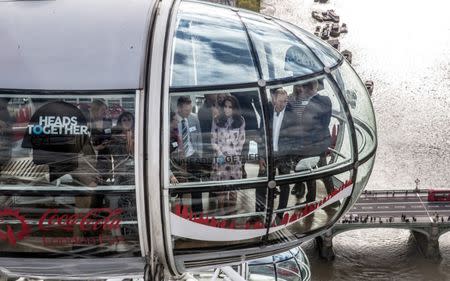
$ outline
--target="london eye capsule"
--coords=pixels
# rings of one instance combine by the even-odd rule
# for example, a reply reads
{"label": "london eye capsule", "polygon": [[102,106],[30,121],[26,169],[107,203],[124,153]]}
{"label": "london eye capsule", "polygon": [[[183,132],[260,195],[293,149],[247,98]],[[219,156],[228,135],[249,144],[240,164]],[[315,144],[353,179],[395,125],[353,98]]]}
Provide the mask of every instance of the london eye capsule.
{"label": "london eye capsule", "polygon": [[374,113],[366,88],[347,61],[332,47],[300,28],[284,21],[243,10],[196,1],[107,1],[66,0],[62,1],[22,1],[0,2],[0,152],[0,269],[10,276],[49,278],[155,278],[163,267],[167,274],[178,275],[184,272],[235,264],[283,252],[328,230],[355,201],[368,181],[373,165],[377,143]]}

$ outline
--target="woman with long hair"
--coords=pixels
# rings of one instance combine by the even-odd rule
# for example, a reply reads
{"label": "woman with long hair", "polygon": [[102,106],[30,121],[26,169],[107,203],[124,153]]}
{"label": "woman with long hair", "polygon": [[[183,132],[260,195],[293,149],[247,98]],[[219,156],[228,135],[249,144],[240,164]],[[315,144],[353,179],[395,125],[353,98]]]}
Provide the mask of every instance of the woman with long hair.
{"label": "woman with long hair", "polygon": [[110,148],[112,133],[112,123],[111,119],[107,118],[107,106],[104,100],[100,99],[94,99],[91,105],[90,110],[90,128],[92,143],[96,152],[97,156],[97,160],[96,167],[98,172],[100,176],[100,185],[106,185],[111,176],[112,166],[112,160]]}
{"label": "woman with long hair", "polygon": [[134,155],[134,128],[135,124],[133,114],[129,112],[124,112],[118,117],[117,124],[113,129],[113,139],[110,146],[113,153],[114,165],[114,181],[116,185],[129,184],[134,184],[133,180],[134,178],[134,169],[127,169],[129,163],[133,163]]}
{"label": "woman with long hair", "polygon": [[[238,101],[234,96],[224,96],[219,105],[219,114],[214,120],[212,126],[212,138],[211,142],[214,153],[212,172],[211,179],[214,181],[218,181],[238,179],[242,179],[241,159],[243,146],[245,142],[245,121],[241,114]],[[230,207],[231,211],[235,209],[237,198],[237,192],[235,191],[217,193],[218,205],[218,210],[224,211],[224,207]]]}
{"label": "woman with long hair", "polygon": [[[128,112],[124,112],[118,116],[116,127],[113,128],[112,139],[109,146],[113,157],[113,171],[114,185],[135,185],[135,178],[134,174],[135,170],[134,163],[134,159],[135,119],[132,113]],[[134,195],[128,194],[122,194],[119,196],[112,196],[109,198],[110,208],[120,208],[124,210],[122,217],[125,220],[129,219],[133,220],[134,214],[128,210],[132,210],[136,203]],[[112,235],[115,236],[125,235],[130,236],[137,235],[138,231],[136,225],[122,225],[120,229],[112,230]],[[126,244],[121,247],[126,249]]]}

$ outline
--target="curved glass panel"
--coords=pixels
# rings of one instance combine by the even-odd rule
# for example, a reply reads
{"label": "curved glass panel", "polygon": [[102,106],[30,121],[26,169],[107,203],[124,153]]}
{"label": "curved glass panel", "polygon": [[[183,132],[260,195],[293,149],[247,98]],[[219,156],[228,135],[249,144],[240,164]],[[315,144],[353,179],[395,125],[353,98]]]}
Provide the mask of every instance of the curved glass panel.
{"label": "curved glass panel", "polygon": [[315,173],[338,166],[351,163],[353,158],[350,133],[347,119],[342,106],[339,101],[335,92],[326,78],[322,77],[313,80],[303,81],[285,85],[272,87],[267,90],[267,94],[269,102],[269,127],[273,138],[272,142],[277,173],[276,179],[290,178],[285,175],[296,173],[303,174]]}
{"label": "curved glass panel", "polygon": [[[180,5],[178,13],[171,64],[170,86],[175,87],[180,87],[214,85],[255,82],[258,80],[257,69],[253,61],[246,33],[241,22],[236,14],[229,9],[216,7],[199,3],[183,1]],[[220,13],[220,17],[215,16]]]}
{"label": "curved glass panel", "polygon": [[292,34],[282,28],[272,21],[267,20],[263,17],[252,15],[245,13],[241,13],[242,19],[248,30],[252,41],[257,52],[264,79],[269,80],[278,79],[293,76],[300,76],[321,71],[322,67],[321,64],[304,44]]}
{"label": "curved glass panel", "polygon": [[247,247],[258,244],[267,231],[263,225],[266,212],[266,201],[260,201],[259,197],[267,197],[266,146],[260,95],[258,89],[209,92],[171,93],[170,102],[170,132],[168,144],[170,164],[168,179],[170,191],[171,218],[170,219],[175,251],[181,252],[185,249],[207,250],[215,247],[232,248]]}
{"label": "curved glass panel", "polygon": [[[351,181],[352,175],[352,170],[339,174],[314,180],[302,181],[297,179],[277,187],[280,191],[279,200],[277,197],[274,204],[278,201],[279,206],[274,212],[271,225],[269,239],[273,243],[284,243],[302,238],[307,234],[327,226],[336,219],[342,208],[352,193],[354,186]],[[290,197],[286,208],[280,208],[280,203],[283,197],[283,188],[296,195]],[[299,191],[294,193],[294,190]]]}
{"label": "curved glass panel", "polygon": [[[249,271],[249,275],[248,280],[265,280],[265,279],[278,281],[285,280],[296,280],[303,281],[310,280],[311,275],[309,262],[307,256],[299,246],[290,250],[270,257],[253,260],[248,263]],[[267,270],[268,266],[273,266],[276,270],[276,274],[273,276],[264,276],[265,274],[269,274],[272,272]]]}
{"label": "curved glass panel", "polygon": [[376,126],[373,107],[372,108],[372,103],[365,87],[362,83],[360,79],[348,63],[349,62],[344,61],[341,67],[340,67],[332,73],[342,92],[349,106],[355,124],[358,148],[359,159],[362,159],[374,150],[376,146]]}
{"label": "curved glass panel", "polygon": [[182,188],[175,188],[169,190],[171,211],[169,219],[170,223],[173,242],[173,247],[175,255],[191,254],[195,252],[207,253],[218,247],[223,251],[261,246],[262,238],[267,232],[264,224],[266,209],[265,203],[261,204],[262,210],[255,213],[255,189],[262,189],[265,193],[266,184],[255,184],[251,186],[235,186],[229,188],[225,185],[221,188],[208,188],[187,190]]}
{"label": "curved glass panel", "polygon": [[137,224],[137,217],[135,187],[135,161],[143,160],[134,158],[136,99],[136,91],[118,91],[107,94],[88,95],[66,92],[47,94],[38,92],[31,94],[1,94],[0,101],[0,150],[1,154],[0,173],[0,219],[2,228],[0,232],[0,251],[3,256],[23,256],[25,252],[28,257],[62,257],[85,258],[98,256],[123,257],[138,255],[140,251]]}
{"label": "curved glass panel", "polygon": [[267,178],[263,164],[265,160],[265,131],[263,127],[260,93],[256,90],[247,90],[219,91],[212,93],[183,93],[171,94],[169,126],[170,143],[169,148],[170,161],[171,185],[184,185],[202,182],[218,183],[257,179]]}
{"label": "curved glass panel", "polygon": [[372,156],[371,158],[362,164],[358,167],[356,184],[355,185],[355,189],[354,193],[352,197],[351,203],[349,206],[349,208],[355,203],[367,184],[371,175],[375,160],[375,156]]}
{"label": "curved glass panel", "polygon": [[295,260],[291,259],[292,260],[286,260],[282,262],[277,263],[276,267],[277,273],[277,280],[288,280],[297,281],[301,281],[305,280],[302,277],[302,273]]}
{"label": "curved glass panel", "polygon": [[[187,1],[182,3],[178,17],[172,61],[171,92],[165,114],[167,132],[164,144],[167,159],[164,178],[164,191],[169,193],[169,220],[175,258],[177,262],[194,268],[197,263],[208,265],[234,261],[235,257],[231,251],[260,247],[264,244],[280,244],[309,239],[335,221],[350,197],[358,195],[366,181],[359,178],[355,187],[352,181],[358,156],[354,154],[357,144],[363,157],[375,149],[375,125],[370,100],[358,93],[364,90],[358,78],[346,64],[334,72],[333,76],[322,74],[324,66],[335,67],[343,57],[334,49],[301,29],[286,23],[243,11],[239,12],[239,18],[229,9]],[[254,64],[259,62],[264,80],[289,79],[289,83],[266,87],[264,94],[257,88],[230,90],[223,84],[253,82],[258,80]],[[298,274],[293,263],[286,262],[286,266],[274,267],[270,272],[279,275]],[[250,34],[251,43],[257,56],[254,63],[245,32]],[[227,64],[223,56],[232,44],[230,60]],[[223,11],[225,17],[219,21],[210,17]],[[230,251],[222,257],[215,257],[216,250]],[[308,75],[308,79],[294,81],[293,77]],[[268,189],[270,180],[276,180],[276,188]],[[201,86],[215,86],[215,90],[202,90]],[[196,85],[196,91],[179,89]],[[346,94],[345,100],[340,96],[341,90]],[[349,126],[354,121],[356,130]],[[348,113],[346,102],[353,114]]]}
{"label": "curved glass panel", "polygon": [[[271,281],[276,280],[275,265],[270,263],[266,264],[264,264],[256,266],[250,266],[249,269],[249,276],[248,280],[251,281]],[[270,260],[272,260],[272,257],[269,257]]]}
{"label": "curved glass panel", "polygon": [[280,20],[276,20],[276,22],[288,29],[292,32],[306,44],[322,62],[324,66],[331,67],[335,66],[343,56],[335,49],[327,43],[323,41],[319,38],[300,28],[294,25]]}

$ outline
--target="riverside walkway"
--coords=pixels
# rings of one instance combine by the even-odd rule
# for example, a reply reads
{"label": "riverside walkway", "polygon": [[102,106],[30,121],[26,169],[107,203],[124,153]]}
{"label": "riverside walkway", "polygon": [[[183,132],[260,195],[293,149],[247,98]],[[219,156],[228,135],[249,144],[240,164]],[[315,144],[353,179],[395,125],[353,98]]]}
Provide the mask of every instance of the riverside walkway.
{"label": "riverside walkway", "polygon": [[439,237],[443,234],[450,230],[450,201],[438,201],[428,202],[428,190],[380,190],[376,191],[365,191],[360,197],[353,207],[341,219],[335,226],[321,236],[316,238],[320,256],[326,259],[334,259],[334,253],[332,247],[332,238],[338,234],[350,230],[372,228],[389,228],[406,229],[410,230],[417,243],[419,250],[423,253],[425,257],[432,259],[440,259],[439,246]]}

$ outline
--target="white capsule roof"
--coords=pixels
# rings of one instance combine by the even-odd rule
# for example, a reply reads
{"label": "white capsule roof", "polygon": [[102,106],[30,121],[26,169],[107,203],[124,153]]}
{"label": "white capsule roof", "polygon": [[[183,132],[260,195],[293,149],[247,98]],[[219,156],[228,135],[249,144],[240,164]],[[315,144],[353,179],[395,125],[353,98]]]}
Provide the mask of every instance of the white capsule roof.
{"label": "white capsule roof", "polygon": [[56,90],[135,89],[143,87],[143,71],[145,63],[148,32],[151,18],[151,9],[155,4],[155,0],[134,0],[130,1],[112,0],[59,0],[57,1],[0,1],[0,51],[0,88],[19,89],[52,89]]}

